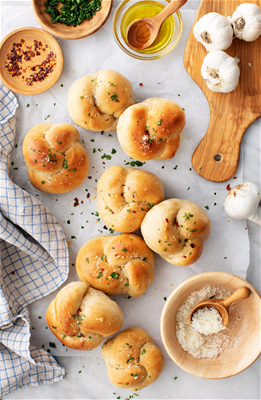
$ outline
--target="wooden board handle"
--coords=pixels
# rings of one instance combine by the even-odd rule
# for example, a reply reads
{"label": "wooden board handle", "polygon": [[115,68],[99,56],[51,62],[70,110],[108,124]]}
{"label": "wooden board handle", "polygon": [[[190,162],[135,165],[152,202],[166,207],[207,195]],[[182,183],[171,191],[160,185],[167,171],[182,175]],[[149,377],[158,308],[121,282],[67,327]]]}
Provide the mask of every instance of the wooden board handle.
{"label": "wooden board handle", "polygon": [[243,118],[235,112],[235,114],[227,114],[225,110],[220,111],[220,107],[216,108],[212,105],[211,110],[210,123],[207,133],[197,147],[192,157],[192,165],[194,169],[199,175],[208,180],[216,182],[222,182],[228,180],[233,177],[237,170],[240,150],[240,144],[245,131],[252,121]]}

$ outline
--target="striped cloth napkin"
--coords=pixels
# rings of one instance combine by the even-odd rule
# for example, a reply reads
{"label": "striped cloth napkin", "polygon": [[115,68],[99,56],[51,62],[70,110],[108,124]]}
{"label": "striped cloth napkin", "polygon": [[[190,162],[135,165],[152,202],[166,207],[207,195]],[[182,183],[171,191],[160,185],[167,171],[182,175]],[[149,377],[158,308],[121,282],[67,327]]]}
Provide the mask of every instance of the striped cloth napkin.
{"label": "striped cloth napkin", "polygon": [[67,279],[69,270],[69,261],[68,248],[65,236],[61,227],[46,207],[33,197],[12,182],[10,178],[10,160],[15,141],[16,120],[15,114],[18,103],[16,97],[5,87],[1,85],[0,90],[0,396],[3,396],[18,388],[30,385],[36,386],[42,383],[52,383],[63,379],[65,372],[49,354],[42,349],[30,346],[30,320],[27,305],[49,294],[55,290]]}

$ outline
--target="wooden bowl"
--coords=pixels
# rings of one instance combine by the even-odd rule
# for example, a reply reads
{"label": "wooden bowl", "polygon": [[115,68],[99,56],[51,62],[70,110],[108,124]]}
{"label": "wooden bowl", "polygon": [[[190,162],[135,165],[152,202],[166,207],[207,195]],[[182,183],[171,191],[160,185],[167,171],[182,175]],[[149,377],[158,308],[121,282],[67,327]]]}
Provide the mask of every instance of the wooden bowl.
{"label": "wooden bowl", "polygon": [[59,23],[52,23],[50,15],[45,12],[45,4],[46,0],[32,0],[32,5],[34,13],[38,21],[42,27],[50,33],[60,38],[73,40],[83,38],[88,36],[99,30],[103,26],[107,20],[110,14],[112,6],[113,0],[102,0],[101,5],[101,10],[96,13],[90,21],[84,20],[81,24],[74,27]]}
{"label": "wooden bowl", "polygon": [[[14,31],[7,35],[0,44],[0,77],[3,83],[12,91],[25,95],[33,95],[41,93],[49,89],[57,81],[61,74],[63,67],[63,56],[62,51],[57,41],[49,33],[37,28],[28,27],[26,28],[21,28]],[[23,39],[29,47],[36,40],[41,41],[43,45],[48,45],[49,47],[44,51],[40,51],[42,55],[34,57],[30,62],[23,61],[23,66],[41,64],[42,61],[45,60],[49,51],[53,51],[56,56],[56,64],[52,72],[41,82],[34,82],[32,86],[28,86],[22,76],[28,77],[32,72],[28,70],[25,74],[18,76],[12,77],[5,67],[7,59],[7,55],[12,47],[13,43],[19,43]]]}
{"label": "wooden bowl", "polygon": [[[170,357],[180,368],[193,375],[204,378],[211,379],[217,379],[228,378],[241,372],[247,368],[257,359],[260,354],[260,312],[261,302],[260,295],[253,286],[243,279],[233,274],[222,272],[208,272],[196,275],[180,284],[171,294],[163,309],[161,317],[161,336],[165,349]],[[235,325],[236,327],[231,333],[233,337],[242,335],[241,342],[237,345],[224,351],[217,359],[196,359],[185,351],[178,342],[176,335],[176,315],[180,307],[186,300],[193,291],[201,289],[206,285],[226,288],[232,292],[243,286],[249,287],[251,293],[249,298],[238,302],[240,309],[240,321]]]}

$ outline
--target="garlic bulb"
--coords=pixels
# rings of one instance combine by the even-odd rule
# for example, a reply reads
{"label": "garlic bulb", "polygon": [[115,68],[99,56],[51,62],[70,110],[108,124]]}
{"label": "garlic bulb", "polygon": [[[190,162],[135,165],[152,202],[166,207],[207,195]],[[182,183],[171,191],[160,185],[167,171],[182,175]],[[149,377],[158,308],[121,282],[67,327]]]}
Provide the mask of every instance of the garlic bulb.
{"label": "garlic bulb", "polygon": [[237,87],[239,79],[240,73],[239,69],[238,64],[240,60],[236,57],[234,58],[228,55],[222,51],[217,50],[211,52],[207,54],[204,60],[201,70],[201,74],[205,81],[209,89],[214,92],[218,92],[227,93],[233,91]]}
{"label": "garlic bulb", "polygon": [[250,42],[256,40],[261,34],[261,10],[259,6],[255,4],[245,3],[238,6],[232,17],[228,17],[229,20],[233,27],[234,33],[237,38]]}
{"label": "garlic bulb", "polygon": [[220,50],[225,50],[229,48],[232,43],[233,37],[233,30],[230,23],[227,18],[219,14],[214,12],[210,12],[202,17],[194,26],[193,31],[194,36],[198,41],[204,45],[207,51]]}
{"label": "garlic bulb", "polygon": [[257,213],[257,209],[261,198],[260,194],[260,190],[256,184],[247,182],[235,186],[235,188],[231,189],[228,194],[224,204],[224,208],[227,215],[235,219],[248,219],[261,225],[261,218]]}

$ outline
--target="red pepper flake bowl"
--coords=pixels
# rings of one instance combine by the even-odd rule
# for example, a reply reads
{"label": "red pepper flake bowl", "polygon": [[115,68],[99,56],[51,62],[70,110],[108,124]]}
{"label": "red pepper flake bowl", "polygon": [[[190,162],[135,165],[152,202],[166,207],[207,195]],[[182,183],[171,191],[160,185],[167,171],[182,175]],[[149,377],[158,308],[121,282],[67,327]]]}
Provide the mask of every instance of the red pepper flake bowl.
{"label": "red pepper flake bowl", "polygon": [[7,87],[14,92],[25,95],[32,95],[41,93],[49,89],[60,77],[63,67],[63,56],[62,51],[57,41],[48,33],[40,29],[31,27],[17,29],[7,35],[2,41],[0,45],[0,78]]}

